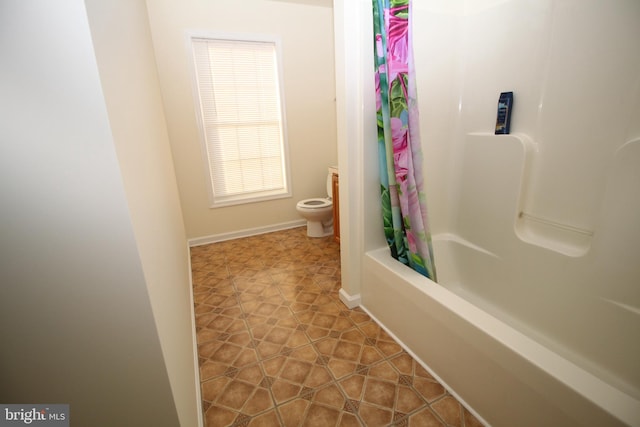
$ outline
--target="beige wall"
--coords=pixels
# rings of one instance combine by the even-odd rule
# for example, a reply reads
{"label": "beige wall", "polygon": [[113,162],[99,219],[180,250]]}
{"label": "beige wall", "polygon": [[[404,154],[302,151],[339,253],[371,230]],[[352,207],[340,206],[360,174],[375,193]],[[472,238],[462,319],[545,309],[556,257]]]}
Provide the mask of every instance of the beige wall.
{"label": "beige wall", "polygon": [[0,7],[0,127],[2,131],[0,147],[0,311],[0,403],[69,403],[73,425],[90,426],[148,425],[173,427],[179,424],[171,386],[148,293],[146,253],[131,220],[138,209],[129,209],[114,145],[114,139],[109,122],[84,1],[53,2],[46,0],[4,0]]}
{"label": "beige wall", "polygon": [[[325,195],[325,180],[328,166],[337,164],[332,10],[330,1],[305,1],[245,0],[241,2],[188,0],[147,0],[148,11],[160,80],[186,231],[188,238],[203,237],[301,220],[295,208],[298,200]],[[292,177],[293,198],[213,209],[209,208],[205,168],[197,124],[185,35],[185,30],[201,30],[218,32],[275,34],[282,39],[285,102]]]}
{"label": "beige wall", "polygon": [[162,101],[149,28],[145,0],[86,0],[89,21],[112,133],[123,181],[134,233],[175,403],[182,426],[195,426],[198,421],[197,371],[194,354],[188,250],[166,126],[162,106]]}

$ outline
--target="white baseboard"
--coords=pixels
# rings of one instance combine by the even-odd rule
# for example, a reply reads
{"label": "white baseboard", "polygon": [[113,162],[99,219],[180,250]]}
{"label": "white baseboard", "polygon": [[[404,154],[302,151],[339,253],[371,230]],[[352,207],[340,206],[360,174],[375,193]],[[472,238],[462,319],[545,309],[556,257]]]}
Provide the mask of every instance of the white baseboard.
{"label": "white baseboard", "polygon": [[341,288],[339,292],[339,297],[342,302],[350,309],[352,309],[361,305],[361,298],[360,294],[352,295],[348,294],[344,289],[345,288]]}
{"label": "white baseboard", "polygon": [[[201,382],[199,364],[198,345],[195,318],[195,309],[193,287],[193,280],[191,260],[188,256],[189,276],[189,281],[190,307],[191,312],[190,313],[192,324],[192,337],[194,361],[194,366],[195,370],[194,374],[196,382],[196,386],[197,408],[198,412],[197,417],[198,427],[204,427],[204,414],[202,402],[201,386]],[[186,253],[189,253],[188,249]]]}
{"label": "white baseboard", "polygon": [[307,222],[303,219],[283,223],[275,224],[267,226],[241,230],[196,238],[187,240],[190,247],[198,246],[213,243],[229,240],[257,235],[294,228],[305,226]]}

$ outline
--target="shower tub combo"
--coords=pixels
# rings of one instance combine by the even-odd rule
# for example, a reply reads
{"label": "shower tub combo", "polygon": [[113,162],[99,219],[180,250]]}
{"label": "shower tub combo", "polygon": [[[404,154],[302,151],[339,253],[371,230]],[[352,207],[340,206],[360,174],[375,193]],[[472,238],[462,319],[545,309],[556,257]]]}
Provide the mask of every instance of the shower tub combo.
{"label": "shower tub combo", "polygon": [[366,251],[363,262],[362,306],[371,314],[488,425],[640,426],[640,190],[640,140],[629,141],[616,151],[602,199],[602,210],[592,231],[554,222],[523,212],[530,170],[536,147],[526,135],[467,134],[465,140],[458,199],[458,218],[453,231],[432,236],[439,284],[434,283],[391,258],[387,247]]}

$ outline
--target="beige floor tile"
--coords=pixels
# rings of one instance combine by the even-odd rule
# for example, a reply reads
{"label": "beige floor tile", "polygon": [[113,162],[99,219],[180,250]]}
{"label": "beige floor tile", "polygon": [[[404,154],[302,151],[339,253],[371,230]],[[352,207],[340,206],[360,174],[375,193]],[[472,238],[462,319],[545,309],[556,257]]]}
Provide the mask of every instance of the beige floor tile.
{"label": "beige floor tile", "polygon": [[441,385],[360,308],[348,310],[339,299],[340,279],[340,246],[330,238],[308,238],[304,227],[195,247],[191,251],[195,321],[204,416],[207,427],[230,426],[342,426],[441,426],[445,425],[471,427],[481,426],[477,419],[457,402]]}

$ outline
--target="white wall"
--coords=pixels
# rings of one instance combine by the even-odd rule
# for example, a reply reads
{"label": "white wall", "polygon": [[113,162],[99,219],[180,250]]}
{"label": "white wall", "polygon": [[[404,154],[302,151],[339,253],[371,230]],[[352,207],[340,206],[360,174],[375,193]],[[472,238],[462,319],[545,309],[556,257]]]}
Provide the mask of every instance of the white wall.
{"label": "white wall", "polygon": [[[372,38],[370,29],[371,15],[371,4],[365,1],[334,0],[335,59],[337,132],[338,142],[338,164],[340,171],[340,212],[341,230],[340,243],[342,287],[340,293],[342,301],[349,307],[360,305],[361,275],[362,255],[366,249],[365,235],[370,238],[379,237],[378,244],[384,244],[383,232],[367,234],[365,230],[382,230],[381,209],[374,203],[379,196],[379,180],[375,172],[364,175],[369,169],[365,164],[376,164],[377,150],[374,144],[368,145],[364,144],[364,140],[374,140],[377,131],[375,121],[375,89],[373,75],[368,64],[372,64],[373,58],[372,52],[367,47]],[[370,185],[362,185],[365,181]]]}
{"label": "white wall", "polygon": [[434,0],[425,1],[413,0],[413,22],[414,55],[420,115],[420,129],[423,148],[425,185],[425,191],[427,196],[429,225],[433,235],[449,230],[455,217],[455,208],[456,194],[452,191],[451,182],[455,182],[457,169],[457,148],[455,144],[456,130],[460,125],[459,111],[460,107],[461,75],[461,59],[459,55],[459,47],[462,41],[463,29],[461,19],[464,8],[463,0],[452,1]]}
{"label": "white wall", "polygon": [[[151,29],[157,61],[167,121],[187,235],[190,239],[302,220],[295,208],[297,201],[307,198],[323,196],[326,192],[327,167],[337,164],[332,10],[328,1],[309,1],[247,0],[243,2],[147,0]],[[284,86],[293,193],[293,198],[212,209],[209,205],[205,166],[196,119],[189,60],[185,35],[185,30],[201,30],[215,32],[273,34],[282,39]]]}
{"label": "white wall", "polygon": [[0,261],[0,343],[0,401],[7,403],[70,403],[72,424],[99,426],[130,425],[175,426],[179,423],[150,301],[125,194],[99,78],[84,2],[19,1],[3,1],[0,7],[0,94],[1,141],[0,146],[0,228],[1,232]]}
{"label": "white wall", "polygon": [[637,41],[640,37],[640,4],[635,0],[597,1],[537,1],[514,0],[505,2],[468,2],[463,21],[462,39],[459,50],[461,73],[461,135],[472,132],[493,132],[498,93],[512,89],[515,93],[512,132],[529,134],[537,148],[523,197],[523,209],[528,215],[592,232],[598,220],[614,151],[638,135],[638,101],[640,62],[640,52]]}
{"label": "white wall", "polygon": [[464,135],[471,133],[493,133],[498,95],[502,91],[515,91],[515,104],[511,131],[531,136],[537,151],[522,197],[523,210],[530,215],[593,232],[600,217],[608,173],[612,170],[613,153],[625,143],[638,137],[639,98],[638,1],[620,0],[608,3],[571,1],[481,0],[450,2],[434,0],[415,0],[414,5],[414,36],[427,190],[431,223],[435,233],[451,229],[457,218],[459,168],[464,148]]}
{"label": "white wall", "polygon": [[[450,161],[457,166],[447,190],[456,196],[450,200],[450,211],[454,214],[448,230],[498,255],[506,267],[482,279],[478,274],[468,276],[468,293],[477,295],[476,303],[521,326],[530,335],[558,353],[636,398],[640,395],[640,344],[633,338],[639,327],[640,294],[637,285],[640,278],[640,267],[628,256],[639,252],[640,227],[636,218],[640,217],[639,178],[640,110],[640,3],[632,0],[600,1],[538,1],[514,0],[505,2],[468,2],[460,19],[462,26],[457,49],[460,109],[459,125],[454,131]],[[493,136],[498,94],[513,89],[515,95],[511,138]],[[427,156],[434,151],[430,141],[423,141]],[[433,51],[425,50],[418,53],[430,59]],[[447,173],[436,165],[431,174]],[[526,141],[524,152],[518,141]]]}
{"label": "white wall", "polygon": [[200,399],[194,338],[188,250],[163,109],[145,1],[118,0],[112,1],[87,0],[87,11],[110,123],[139,254],[178,414],[182,426],[193,426],[197,424],[200,413],[198,404]]}

